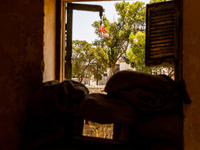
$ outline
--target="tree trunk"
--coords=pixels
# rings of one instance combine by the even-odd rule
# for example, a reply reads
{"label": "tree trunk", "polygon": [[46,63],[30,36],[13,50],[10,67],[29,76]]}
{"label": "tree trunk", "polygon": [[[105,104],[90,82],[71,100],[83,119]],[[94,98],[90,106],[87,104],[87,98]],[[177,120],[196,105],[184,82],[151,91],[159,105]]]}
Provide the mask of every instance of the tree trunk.
{"label": "tree trunk", "polygon": [[84,69],[81,75],[81,78],[80,82],[81,84],[83,80],[85,75],[84,72],[85,71]]}
{"label": "tree trunk", "polygon": [[96,85],[98,85],[98,78],[96,81]]}
{"label": "tree trunk", "polygon": [[87,67],[86,65],[81,74],[81,78],[80,83],[82,83],[83,79],[85,76],[85,71],[89,65],[91,63],[88,63]]}
{"label": "tree trunk", "polygon": [[115,66],[114,67],[112,66],[111,65],[108,76],[107,81],[112,77]]}

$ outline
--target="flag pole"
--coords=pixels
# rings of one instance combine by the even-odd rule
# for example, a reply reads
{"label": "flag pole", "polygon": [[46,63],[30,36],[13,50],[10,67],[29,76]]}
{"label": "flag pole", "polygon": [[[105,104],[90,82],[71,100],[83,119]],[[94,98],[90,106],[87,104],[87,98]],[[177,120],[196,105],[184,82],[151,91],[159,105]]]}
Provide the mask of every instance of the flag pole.
{"label": "flag pole", "polygon": [[[102,14],[100,17],[100,26],[102,26]],[[101,41],[103,37],[103,35],[101,33],[100,40],[101,38],[100,43],[100,48],[101,46]]]}

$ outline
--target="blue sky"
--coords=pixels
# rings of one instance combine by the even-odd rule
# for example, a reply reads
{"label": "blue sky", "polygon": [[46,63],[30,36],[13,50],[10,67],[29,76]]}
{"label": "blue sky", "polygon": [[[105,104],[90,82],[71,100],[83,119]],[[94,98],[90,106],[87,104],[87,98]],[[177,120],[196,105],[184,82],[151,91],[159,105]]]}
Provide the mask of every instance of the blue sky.
{"label": "blue sky", "polygon": [[[94,33],[94,28],[90,25],[95,21],[100,20],[99,14],[98,12],[80,11],[74,10],[73,13],[73,28],[72,39],[75,40],[85,40],[90,43],[92,43],[97,37]],[[102,2],[88,2],[84,4],[89,4],[100,5],[105,9],[104,13],[109,20],[109,21],[113,22],[111,21],[117,20],[117,13],[116,15],[114,4],[120,1],[106,1]],[[140,0],[147,4],[151,0]],[[137,1],[135,0],[130,0],[132,1],[126,0],[131,3]]]}

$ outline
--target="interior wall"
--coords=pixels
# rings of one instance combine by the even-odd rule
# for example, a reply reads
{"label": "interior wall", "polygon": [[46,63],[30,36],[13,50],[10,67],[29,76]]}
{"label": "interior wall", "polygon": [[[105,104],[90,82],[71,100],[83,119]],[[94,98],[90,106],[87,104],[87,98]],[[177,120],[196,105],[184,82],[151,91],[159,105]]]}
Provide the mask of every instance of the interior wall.
{"label": "interior wall", "polygon": [[55,39],[56,35],[55,32],[56,26],[55,28],[56,22],[56,1],[54,0],[44,0],[44,69],[43,78],[43,82],[51,80],[55,80]]}
{"label": "interior wall", "polygon": [[192,103],[189,105],[185,105],[184,108],[184,149],[187,150],[199,150],[200,148],[200,29],[199,31],[200,23],[200,14],[199,10],[200,2],[199,0],[183,0],[183,78],[185,79],[187,90],[191,99]]}
{"label": "interior wall", "polygon": [[20,145],[22,141],[22,137],[18,131],[22,124],[25,119],[25,110],[27,101],[30,101],[32,96],[31,94],[40,86],[42,82],[43,64],[43,25],[44,5],[43,0],[1,0],[0,3],[0,44],[0,67],[1,71],[0,76],[0,150],[14,150],[19,149]]}

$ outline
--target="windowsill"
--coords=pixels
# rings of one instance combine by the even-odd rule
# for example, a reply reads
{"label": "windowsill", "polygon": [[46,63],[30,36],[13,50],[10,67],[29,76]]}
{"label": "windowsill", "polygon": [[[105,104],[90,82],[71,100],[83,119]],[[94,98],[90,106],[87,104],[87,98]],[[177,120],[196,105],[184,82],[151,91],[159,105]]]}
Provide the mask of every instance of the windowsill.
{"label": "windowsill", "polygon": [[79,141],[85,142],[100,143],[108,144],[115,145],[120,145],[125,144],[128,142],[122,141],[118,141],[110,139],[98,138],[93,137],[81,136],[74,136],[73,139]]}

